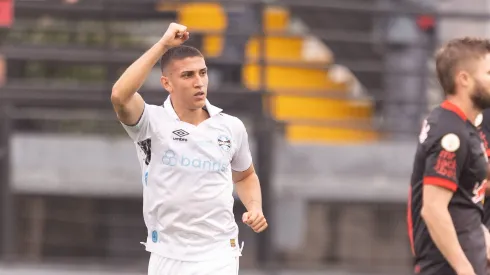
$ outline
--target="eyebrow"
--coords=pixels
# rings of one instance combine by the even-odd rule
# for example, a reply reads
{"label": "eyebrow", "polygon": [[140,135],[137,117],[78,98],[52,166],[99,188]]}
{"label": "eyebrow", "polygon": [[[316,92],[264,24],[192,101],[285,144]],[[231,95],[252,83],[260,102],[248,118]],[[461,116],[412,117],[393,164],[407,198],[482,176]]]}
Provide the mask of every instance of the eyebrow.
{"label": "eyebrow", "polygon": [[[185,70],[187,71],[183,71],[182,70],[181,75],[190,73],[194,73],[195,71],[189,70]],[[206,71],[209,69],[206,67],[205,67],[203,68],[202,68],[196,71]]]}

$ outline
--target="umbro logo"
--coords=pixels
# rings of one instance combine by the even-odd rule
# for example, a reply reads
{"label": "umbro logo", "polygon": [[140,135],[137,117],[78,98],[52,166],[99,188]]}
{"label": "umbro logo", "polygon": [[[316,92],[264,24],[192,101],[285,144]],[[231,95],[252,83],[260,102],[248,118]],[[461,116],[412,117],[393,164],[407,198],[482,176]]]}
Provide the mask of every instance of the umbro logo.
{"label": "umbro logo", "polygon": [[181,129],[177,130],[176,130],[172,132],[174,134],[178,136],[179,137],[183,137],[189,134],[189,133]]}
{"label": "umbro logo", "polygon": [[183,137],[189,135],[189,133],[181,129],[171,132],[177,137],[173,137],[173,140],[184,142],[187,142],[187,139]]}

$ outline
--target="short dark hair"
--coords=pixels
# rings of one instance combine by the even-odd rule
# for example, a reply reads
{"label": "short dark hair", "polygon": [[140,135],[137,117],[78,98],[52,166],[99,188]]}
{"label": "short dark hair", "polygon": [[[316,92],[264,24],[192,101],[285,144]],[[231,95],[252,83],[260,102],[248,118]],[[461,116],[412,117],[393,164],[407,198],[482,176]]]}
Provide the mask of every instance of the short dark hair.
{"label": "short dark hair", "polygon": [[451,95],[455,94],[455,74],[457,69],[461,66],[465,66],[468,61],[476,60],[482,58],[487,54],[490,53],[490,41],[486,39],[464,37],[466,38],[455,39],[451,40],[438,50],[436,54],[436,70],[439,81],[444,91],[445,95]]}
{"label": "short dark hair", "polygon": [[165,69],[172,61],[177,60],[181,60],[190,57],[203,57],[202,53],[196,48],[189,46],[183,45],[179,45],[181,46],[174,47],[166,51],[161,58],[160,63],[160,65],[162,73],[163,73]]}

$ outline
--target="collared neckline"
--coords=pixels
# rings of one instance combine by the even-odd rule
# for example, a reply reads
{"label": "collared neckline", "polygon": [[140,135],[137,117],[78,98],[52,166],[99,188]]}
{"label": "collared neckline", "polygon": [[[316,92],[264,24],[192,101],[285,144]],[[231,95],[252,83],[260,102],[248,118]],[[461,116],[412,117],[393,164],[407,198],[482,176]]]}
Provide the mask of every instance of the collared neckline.
{"label": "collared neckline", "polygon": [[[176,113],[172,105],[170,95],[169,95],[165,101],[163,105],[164,108],[171,117],[175,119],[180,121],[180,119]],[[222,109],[217,107],[213,105],[206,98],[204,109],[209,113],[210,117],[217,115],[222,112]]]}
{"label": "collared neckline", "polygon": [[455,113],[464,121],[468,120],[466,115],[465,114],[460,108],[449,101],[447,100],[445,100],[441,105],[441,107],[447,110],[451,111]]}

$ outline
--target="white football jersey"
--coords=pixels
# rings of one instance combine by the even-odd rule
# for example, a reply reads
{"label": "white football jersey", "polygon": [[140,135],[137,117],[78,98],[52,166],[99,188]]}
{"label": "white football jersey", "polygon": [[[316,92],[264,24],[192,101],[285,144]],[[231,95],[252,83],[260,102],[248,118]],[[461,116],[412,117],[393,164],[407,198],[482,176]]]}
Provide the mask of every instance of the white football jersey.
{"label": "white football jersey", "polygon": [[162,106],[146,104],[141,118],[135,126],[122,125],[135,142],[142,171],[143,195],[143,208],[144,218],[148,231],[146,246],[147,251],[156,253],[164,257],[185,261],[201,261],[215,259],[226,256],[241,256],[238,245],[238,229],[233,212],[234,199],[233,192],[232,171],[244,171],[250,167],[252,162],[247,133],[243,122],[236,117],[224,114],[221,109],[211,105],[206,99],[206,109],[211,117],[197,126],[181,121],[172,106],[169,96]]}

